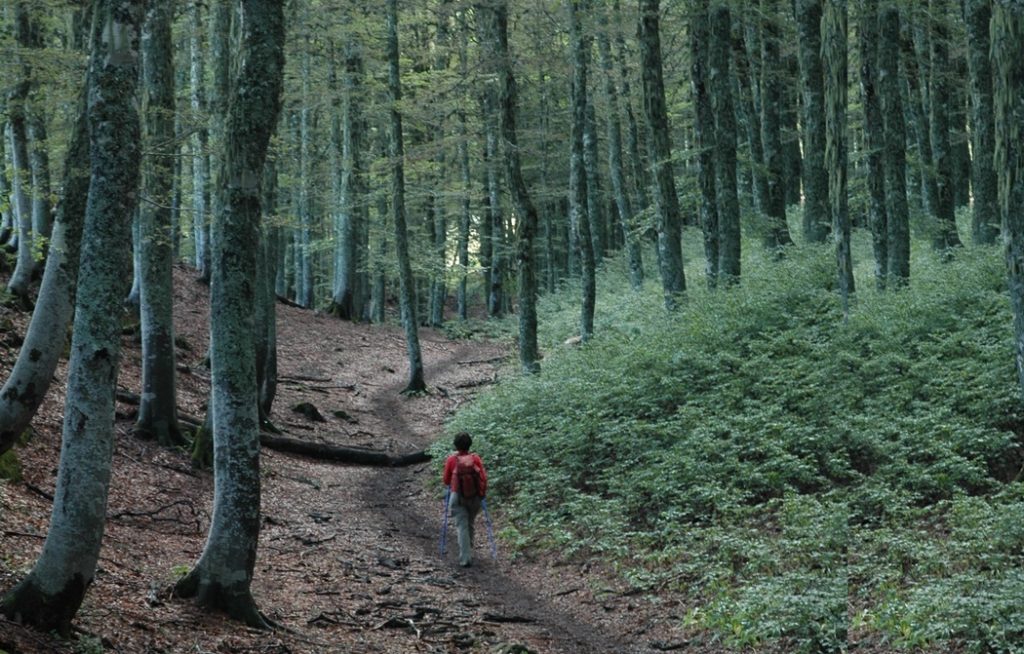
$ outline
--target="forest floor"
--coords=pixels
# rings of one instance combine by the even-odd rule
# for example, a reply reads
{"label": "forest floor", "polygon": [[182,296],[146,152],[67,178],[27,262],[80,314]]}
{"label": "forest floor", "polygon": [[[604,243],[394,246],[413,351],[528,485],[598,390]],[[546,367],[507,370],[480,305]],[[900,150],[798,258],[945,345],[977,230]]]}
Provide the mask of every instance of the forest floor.
{"label": "forest floor", "polygon": [[[211,512],[213,480],[209,471],[193,471],[186,452],[162,448],[131,435],[135,406],[119,403],[107,524],[98,572],[75,622],[74,638],[65,641],[0,619],[0,650],[11,652],[293,653],[320,652],[377,652],[610,653],[667,651],[710,652],[718,648],[687,643],[681,625],[686,608],[678,597],[634,595],[614,574],[589,559],[566,561],[551,553],[510,551],[499,542],[497,561],[490,558],[483,524],[479,524],[474,567],[459,569],[454,558],[454,530],[450,524],[448,558],[438,556],[442,509],[439,479],[430,463],[395,469],[338,464],[262,449],[262,525],[253,591],[260,608],[283,628],[264,632],[243,627],[169,594],[175,577],[199,558]],[[279,388],[271,420],[291,438],[405,454],[423,449],[441,437],[445,419],[510,368],[514,355],[513,342],[447,339],[440,331],[422,329],[420,335],[429,393],[401,396],[408,372],[402,331],[394,326],[356,324],[278,303]],[[63,362],[35,423],[36,437],[18,451],[24,481],[0,483],[0,593],[10,588],[35,562],[47,530],[59,451],[66,368]],[[188,269],[176,268],[176,328],[180,342],[179,409],[188,416],[203,417],[210,377],[203,363],[208,335],[207,288],[196,283]],[[29,314],[0,308],[0,372],[5,377],[13,365]],[[132,337],[125,336],[119,388],[139,392],[140,349]],[[291,410],[300,401],[314,404],[326,420],[318,423]],[[495,532],[504,526],[501,506],[492,506]]]}

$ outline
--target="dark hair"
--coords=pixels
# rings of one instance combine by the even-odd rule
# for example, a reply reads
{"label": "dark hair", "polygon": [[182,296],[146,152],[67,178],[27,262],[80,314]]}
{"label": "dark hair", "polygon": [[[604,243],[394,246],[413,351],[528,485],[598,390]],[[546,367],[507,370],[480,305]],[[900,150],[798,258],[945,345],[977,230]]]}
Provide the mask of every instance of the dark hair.
{"label": "dark hair", "polygon": [[454,438],[454,446],[459,451],[468,451],[472,444],[472,439],[468,432],[459,432]]}

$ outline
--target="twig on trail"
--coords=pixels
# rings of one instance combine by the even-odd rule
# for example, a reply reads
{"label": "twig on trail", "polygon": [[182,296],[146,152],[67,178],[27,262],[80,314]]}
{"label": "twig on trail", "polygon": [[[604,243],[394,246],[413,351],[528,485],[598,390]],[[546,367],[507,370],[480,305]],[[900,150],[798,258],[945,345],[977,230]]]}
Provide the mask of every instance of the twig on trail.
{"label": "twig on trail", "polygon": [[495,383],[497,379],[494,377],[481,379],[472,380],[455,384],[455,388],[463,389],[477,387]]}
{"label": "twig on trail", "polygon": [[326,537],[318,539],[314,538],[307,538],[302,536],[296,535],[292,536],[297,539],[305,545],[312,546],[320,544],[331,541],[335,539],[337,534],[333,533]]}
{"label": "twig on trail", "polygon": [[560,591],[554,594],[554,596],[559,597],[568,595],[576,593],[582,591],[584,587],[576,587]]}
{"label": "twig on trail", "polygon": [[481,621],[495,623],[514,624],[526,624],[535,623],[537,619],[523,616],[506,615],[488,612],[484,612],[481,618]]}
{"label": "twig on trail", "polygon": [[[184,500],[177,500],[171,503],[161,506],[151,510],[135,511],[131,510],[124,510],[109,515],[108,519],[112,520],[122,518],[148,518],[155,522],[174,522],[183,525],[194,525],[198,534],[201,530],[201,524],[197,516],[197,512],[195,507],[190,501]],[[186,521],[183,517],[180,511],[170,517],[160,517],[160,514],[176,507],[184,507],[192,516],[192,521]]]}
{"label": "twig on trail", "polygon": [[287,382],[291,381],[298,382],[329,382],[334,381],[330,378],[316,377],[301,375],[286,375],[277,377],[279,382]]}
{"label": "twig on trail", "polygon": [[25,487],[30,491],[52,502],[54,500],[54,496],[50,493],[35,485],[27,482],[24,482]]}
{"label": "twig on trail", "polygon": [[473,360],[457,361],[457,365],[473,365],[495,363],[508,359],[510,355],[502,355],[486,359]]}
{"label": "twig on trail", "polygon": [[40,539],[44,539],[47,537],[45,535],[22,532],[16,531],[6,530],[3,532],[5,536],[13,536],[31,538]]}

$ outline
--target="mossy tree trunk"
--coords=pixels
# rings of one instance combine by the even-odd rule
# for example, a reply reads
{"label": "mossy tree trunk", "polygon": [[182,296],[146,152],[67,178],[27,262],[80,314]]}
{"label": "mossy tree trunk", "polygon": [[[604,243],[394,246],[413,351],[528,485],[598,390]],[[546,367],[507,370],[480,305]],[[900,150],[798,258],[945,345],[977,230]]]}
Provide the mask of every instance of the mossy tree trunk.
{"label": "mossy tree trunk", "polygon": [[858,41],[860,60],[860,79],[864,117],[864,145],[866,152],[868,203],[868,222],[871,233],[875,265],[876,287],[884,289],[886,284],[888,261],[888,245],[884,158],[885,143],[884,132],[884,123],[880,98],[878,51],[878,0],[865,0],[861,5],[859,18]]}
{"label": "mossy tree trunk", "polygon": [[[463,95],[457,114],[459,179],[460,185],[458,233],[456,247],[459,271],[456,289],[457,315],[460,321],[468,320],[468,298],[467,291],[469,260],[469,243],[472,218],[471,207],[472,181],[469,151],[469,137],[465,107],[469,99]],[[459,40],[458,61],[460,79],[467,79],[469,67],[468,62],[468,29],[466,25],[464,12],[459,12],[456,17],[459,22]]]}
{"label": "mossy tree trunk", "polygon": [[175,99],[171,28],[173,7],[168,3],[149,3],[143,31],[143,93],[142,98],[144,147],[146,151],[142,171],[142,191],[149,201],[140,207],[140,295],[142,347],[142,386],[136,432],[142,436],[155,438],[162,446],[183,444],[177,419],[172,267],[173,255],[170,238],[171,220],[170,211],[175,143],[174,127]]}
{"label": "mossy tree trunk", "polygon": [[849,299],[855,289],[851,253],[851,230],[847,191],[848,160],[846,135],[847,128],[848,64],[847,43],[848,16],[846,0],[826,0],[822,19],[823,59],[825,66],[826,130],[826,160],[829,177],[829,194],[837,265],[838,285],[845,315],[849,314]]}
{"label": "mossy tree trunk", "polygon": [[[193,260],[201,281],[208,284],[210,277],[209,217],[207,213],[208,200],[208,132],[203,122],[194,131],[191,141],[192,187],[192,214]],[[202,0],[193,0],[189,10],[190,50],[190,102],[193,120],[203,121],[207,110],[205,89],[202,26]]]}
{"label": "mossy tree trunk", "polygon": [[991,48],[994,78],[995,168],[998,172],[998,199],[1005,241],[1015,339],[1016,366],[1022,391],[1024,393],[1024,9],[1019,2],[998,0],[994,3],[991,24]]}
{"label": "mossy tree trunk", "polygon": [[32,42],[32,22],[27,1],[19,1],[14,6],[15,39],[22,54],[17,57],[18,78],[8,92],[7,97],[8,122],[11,132],[11,152],[13,199],[14,212],[16,216],[15,228],[17,237],[17,256],[15,268],[8,281],[7,290],[25,305],[30,304],[30,286],[35,267],[31,193],[31,168],[29,158],[28,129],[28,100],[32,76],[31,68],[25,57]]}
{"label": "mossy tree trunk", "polygon": [[253,308],[257,300],[254,282],[257,276],[262,179],[268,144],[279,115],[284,55],[284,28],[283,5],[279,0],[242,0],[240,67],[228,105],[221,176],[222,213],[214,222],[211,291],[211,351],[215,484],[213,514],[204,549],[194,568],[175,586],[179,596],[196,597],[201,606],[225,611],[229,616],[255,627],[267,626],[250,594],[260,525],[259,417],[257,403]]}
{"label": "mossy tree trunk", "polygon": [[728,285],[738,283],[741,272],[740,211],[737,182],[737,128],[732,89],[732,77],[730,71],[731,13],[727,5],[716,0],[710,12],[709,81],[714,119],[714,135],[715,149],[714,158],[716,201],[719,232],[719,259],[718,272],[720,280]]}
{"label": "mossy tree trunk", "polygon": [[50,248],[34,312],[17,360],[0,393],[0,454],[9,449],[29,425],[46,395],[65,345],[67,327],[74,312],[80,246],[90,180],[89,169],[89,141],[85,94],[83,93],[80,111],[74,125],[64,164],[63,196],[58,205]]}
{"label": "mossy tree trunk", "polygon": [[640,0],[638,38],[640,50],[644,108],[650,142],[651,164],[658,215],[658,249],[665,305],[670,310],[675,309],[686,286],[681,247],[681,214],[675,185],[672,161],[672,149],[664,87],[660,31],[660,0]]}
{"label": "mossy tree trunk", "polygon": [[802,121],[803,161],[802,165],[804,201],[803,218],[803,229],[805,237],[809,242],[824,242],[829,232],[830,220],[827,171],[825,165],[825,118],[821,48],[821,24],[823,0],[796,0],[795,5],[798,33],[798,54],[800,69],[800,84],[802,91]]}
{"label": "mossy tree trunk", "polygon": [[55,629],[66,634],[95,574],[105,522],[114,433],[114,398],[119,361],[121,333],[121,305],[127,290],[131,251],[127,248],[139,179],[140,142],[139,121],[134,99],[138,76],[138,36],[143,4],[140,0],[100,0],[95,4],[97,31],[93,41],[89,80],[90,183],[78,278],[77,303],[68,376],[62,445],[50,524],[40,556],[28,576],[0,602],[1,612],[46,630]]}
{"label": "mossy tree trunk", "polygon": [[695,144],[698,150],[697,161],[697,182],[700,193],[699,219],[704,241],[705,269],[708,287],[713,288],[717,287],[719,258],[719,240],[718,217],[714,167],[714,117],[711,101],[707,69],[709,42],[709,0],[700,0],[691,8],[690,23],[691,82],[694,108],[694,130]]}
{"label": "mossy tree trunk", "polygon": [[601,7],[599,11],[600,27],[597,37],[600,62],[603,74],[603,85],[605,100],[608,106],[607,139],[609,170],[613,194],[617,209],[622,239],[626,249],[631,288],[638,291],[642,286],[644,278],[642,255],[638,234],[634,224],[635,220],[634,205],[627,183],[623,160],[623,147],[620,105],[620,100],[616,84],[614,63],[612,59],[607,9]]}
{"label": "mossy tree trunk", "polygon": [[786,157],[782,135],[782,108],[785,91],[784,74],[780,53],[781,31],[778,0],[763,0],[761,4],[760,74],[761,86],[761,120],[763,159],[767,188],[766,204],[764,208],[768,224],[765,236],[765,246],[771,249],[778,249],[793,244],[786,218]]}
{"label": "mossy tree trunk", "polygon": [[577,234],[576,241],[580,253],[582,294],[581,303],[580,336],[585,342],[593,336],[596,297],[596,266],[591,235],[587,189],[587,179],[584,160],[584,136],[586,117],[586,95],[590,41],[584,33],[581,23],[581,15],[588,9],[584,0],[568,0],[570,43],[573,71],[570,99],[572,121],[570,163],[570,230]]}
{"label": "mossy tree trunk", "polygon": [[965,20],[967,28],[967,44],[970,93],[970,118],[971,144],[974,155],[971,164],[971,185],[973,193],[972,222],[972,240],[978,244],[994,244],[999,235],[999,215],[997,201],[997,181],[991,153],[994,151],[994,124],[992,67],[990,61],[989,33],[992,10],[992,0],[965,0],[964,5]]}
{"label": "mossy tree trunk", "polygon": [[892,0],[885,0],[879,18],[878,59],[878,88],[884,127],[885,151],[884,155],[887,240],[887,257],[886,274],[889,285],[902,286],[908,282],[910,274],[910,249],[909,210],[906,185],[906,131],[902,99],[899,84],[899,70],[900,18],[899,11]]}
{"label": "mossy tree trunk", "polygon": [[407,351],[409,362],[409,380],[402,393],[422,392],[426,389],[423,364],[418,335],[418,324],[416,316],[415,281],[412,273],[407,236],[405,197],[404,150],[402,127],[402,118],[399,107],[402,96],[399,63],[397,0],[387,0],[387,55],[389,66],[389,80],[388,84],[390,99],[389,144],[388,153],[391,171],[391,214],[394,225],[395,246],[399,275],[399,293],[402,321],[405,331]]}
{"label": "mossy tree trunk", "polygon": [[949,37],[948,14],[945,0],[929,0],[930,44],[930,71],[929,98],[930,140],[936,190],[935,214],[937,222],[933,245],[938,250],[943,251],[963,245],[958,235],[955,214],[955,172],[953,146],[950,139],[950,104],[955,96],[950,81]]}

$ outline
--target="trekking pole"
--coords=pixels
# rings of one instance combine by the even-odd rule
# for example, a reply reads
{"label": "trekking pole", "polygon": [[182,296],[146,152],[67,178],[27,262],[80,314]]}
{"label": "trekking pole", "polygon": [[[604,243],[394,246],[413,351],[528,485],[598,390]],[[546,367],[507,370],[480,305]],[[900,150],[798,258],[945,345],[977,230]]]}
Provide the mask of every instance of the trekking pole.
{"label": "trekking pole", "polygon": [[446,551],[446,538],[449,512],[450,488],[446,487],[445,491],[444,502],[443,517],[440,538],[440,556],[444,559]]}
{"label": "trekking pole", "polygon": [[481,504],[483,511],[491,550],[492,558],[497,561],[497,551],[491,519],[487,507],[485,498],[481,498]]}

